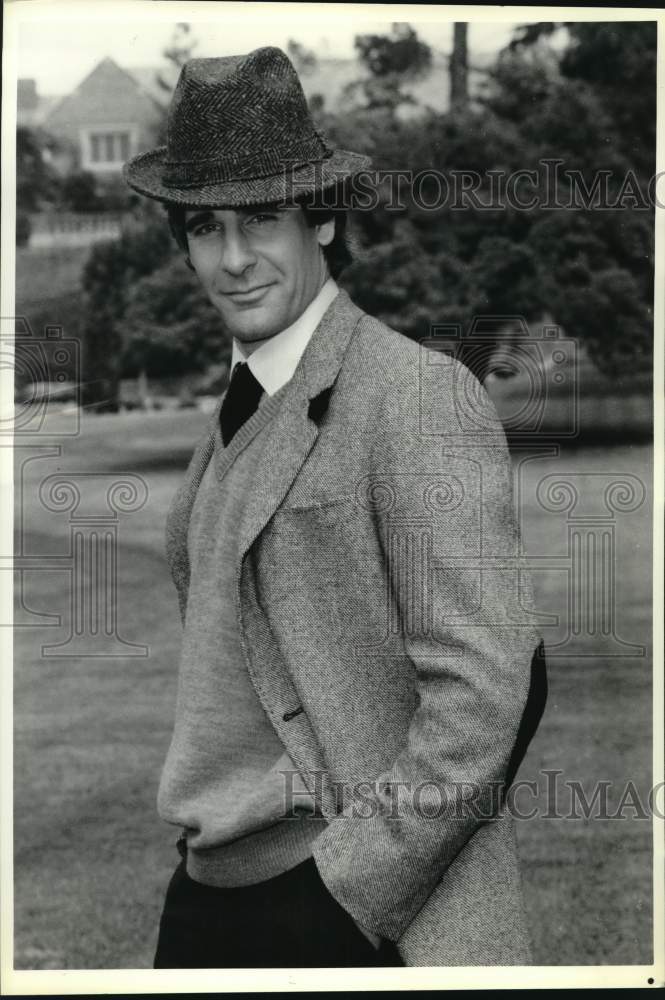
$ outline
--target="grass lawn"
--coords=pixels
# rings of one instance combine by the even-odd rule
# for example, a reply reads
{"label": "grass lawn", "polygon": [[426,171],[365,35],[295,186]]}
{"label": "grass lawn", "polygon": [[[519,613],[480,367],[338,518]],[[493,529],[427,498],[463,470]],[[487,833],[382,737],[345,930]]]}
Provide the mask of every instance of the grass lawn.
{"label": "grass lawn", "polygon": [[[163,553],[164,516],[194,441],[206,418],[192,411],[86,417],[79,437],[65,439],[61,456],[34,460],[24,465],[25,553],[66,553],[69,535],[68,514],[46,514],[36,492],[42,478],[58,469],[140,474],[148,488],[148,501],[140,511],[118,518],[118,628],[124,640],[149,646],[149,656],[48,659],[40,647],[66,638],[69,613],[69,579],[63,569],[26,572],[24,600],[32,611],[62,614],[63,627],[17,628],[15,683],[15,967],[21,969],[150,967],[164,891],[177,859],[174,844],[178,832],[161,823],[155,812],[156,789],[173,721],[180,634],[176,600]],[[538,819],[517,824],[537,964],[633,964],[651,961],[651,824],[629,817],[622,820]],[[633,778],[643,797],[651,779],[651,675],[649,658],[582,658],[570,654],[549,662],[550,697],[546,714],[519,775],[538,782],[537,797],[542,806],[547,798],[541,768],[562,769],[561,780],[579,780],[589,795],[596,779],[614,782],[609,801],[617,805],[620,783]],[[647,503],[637,513],[617,517],[617,583],[618,630],[625,641],[650,645],[650,511]],[[548,472],[629,472],[649,482],[647,446],[565,452],[557,463],[542,460],[529,466],[527,488]],[[529,550],[541,555],[565,553],[560,519],[529,503],[525,512],[525,536]],[[537,606],[565,614],[565,574],[551,567],[536,574]],[[91,485],[101,502],[107,484]]]}

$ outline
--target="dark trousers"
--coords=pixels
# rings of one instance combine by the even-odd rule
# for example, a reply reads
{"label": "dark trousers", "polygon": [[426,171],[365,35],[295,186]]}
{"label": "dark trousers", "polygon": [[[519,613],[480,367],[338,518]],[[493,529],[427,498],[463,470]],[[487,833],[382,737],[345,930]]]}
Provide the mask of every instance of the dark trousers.
{"label": "dark trousers", "polygon": [[332,896],[323,882],[313,859],[309,859],[284,874],[253,886],[225,889],[207,886],[192,880],[186,873],[184,860],[177,868],[169,885],[161,921],[154,968],[378,967],[403,965],[394,943],[384,939],[377,950],[356,926],[352,918]]}

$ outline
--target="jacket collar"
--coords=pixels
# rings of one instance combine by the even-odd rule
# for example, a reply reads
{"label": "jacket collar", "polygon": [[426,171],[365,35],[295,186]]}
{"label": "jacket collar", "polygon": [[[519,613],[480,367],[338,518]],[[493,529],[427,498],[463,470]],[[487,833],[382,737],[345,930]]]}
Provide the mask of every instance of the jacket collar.
{"label": "jacket collar", "polygon": [[363,313],[350,299],[347,293],[341,289],[323,316],[305,349],[299,365],[307,395],[310,400],[314,398],[322,391],[332,386],[339,372],[345,354],[356,327]]}

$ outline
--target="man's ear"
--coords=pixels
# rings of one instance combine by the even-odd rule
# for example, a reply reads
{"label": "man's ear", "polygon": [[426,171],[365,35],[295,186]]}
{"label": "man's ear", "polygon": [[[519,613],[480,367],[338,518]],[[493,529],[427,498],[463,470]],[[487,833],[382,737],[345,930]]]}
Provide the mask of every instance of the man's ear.
{"label": "man's ear", "polygon": [[335,221],[333,217],[326,222],[316,226],[318,242],[320,246],[328,246],[333,241],[335,233]]}

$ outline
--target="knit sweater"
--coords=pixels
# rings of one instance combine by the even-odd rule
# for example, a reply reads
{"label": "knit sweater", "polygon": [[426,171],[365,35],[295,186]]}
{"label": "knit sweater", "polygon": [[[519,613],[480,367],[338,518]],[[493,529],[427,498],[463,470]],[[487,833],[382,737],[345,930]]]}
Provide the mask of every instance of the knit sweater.
{"label": "knit sweater", "polygon": [[[237,527],[248,496],[261,472],[267,426],[286,390],[286,386],[273,397],[263,397],[258,409],[224,449],[218,427],[213,455],[202,480],[192,512],[187,541],[191,575],[180,670],[174,733],[160,784],[158,807],[162,818],[187,829],[187,873],[198,882],[223,887],[246,885],[272,878],[310,857],[312,843],[326,825],[303,796],[288,797],[288,780],[279,770],[292,766],[254,690],[244,662],[237,622],[235,584]],[[284,816],[295,807],[297,818]]]}

